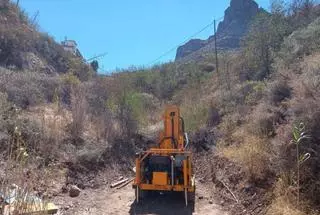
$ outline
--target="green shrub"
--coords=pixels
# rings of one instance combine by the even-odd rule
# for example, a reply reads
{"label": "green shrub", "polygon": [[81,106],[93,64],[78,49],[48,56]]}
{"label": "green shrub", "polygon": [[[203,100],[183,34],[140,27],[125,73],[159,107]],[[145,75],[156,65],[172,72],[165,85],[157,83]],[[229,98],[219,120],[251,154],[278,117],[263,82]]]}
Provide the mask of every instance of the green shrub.
{"label": "green shrub", "polygon": [[186,119],[185,122],[185,128],[187,132],[195,131],[196,130],[206,125],[208,120],[208,106],[204,104],[195,104],[191,106],[182,106],[181,110],[182,112],[182,116]]}
{"label": "green shrub", "polygon": [[246,60],[246,70],[248,70],[248,78],[252,80],[262,80],[270,75],[273,70],[272,65],[274,61],[275,53],[278,52],[285,36],[289,35],[291,31],[289,25],[285,16],[281,14],[269,14],[265,12],[261,12],[261,13],[257,15],[253,22],[247,35],[243,38],[242,43],[243,51],[243,55]]}

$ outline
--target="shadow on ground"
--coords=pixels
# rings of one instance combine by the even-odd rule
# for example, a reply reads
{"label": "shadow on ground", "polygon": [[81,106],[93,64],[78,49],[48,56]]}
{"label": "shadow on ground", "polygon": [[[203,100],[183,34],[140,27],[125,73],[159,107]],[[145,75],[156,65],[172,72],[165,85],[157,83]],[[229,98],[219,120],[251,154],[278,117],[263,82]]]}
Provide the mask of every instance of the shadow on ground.
{"label": "shadow on ground", "polygon": [[168,193],[164,194],[156,193],[152,193],[152,194],[139,201],[139,203],[135,202],[133,202],[129,211],[130,215],[145,215],[149,214],[160,215],[192,215],[194,211],[194,202],[193,204],[189,203],[188,206],[185,205],[184,196],[182,193]]}

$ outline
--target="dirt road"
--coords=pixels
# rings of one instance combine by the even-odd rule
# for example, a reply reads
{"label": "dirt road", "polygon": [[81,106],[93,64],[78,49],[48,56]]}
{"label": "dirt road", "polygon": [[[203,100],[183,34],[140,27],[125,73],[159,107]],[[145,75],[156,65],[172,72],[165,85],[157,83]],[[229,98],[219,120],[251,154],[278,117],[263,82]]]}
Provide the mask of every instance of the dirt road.
{"label": "dirt road", "polygon": [[228,215],[228,213],[222,211],[220,207],[215,203],[204,185],[198,183],[197,188],[195,205],[186,207],[185,208],[183,196],[177,195],[171,195],[167,196],[158,194],[154,195],[147,199],[143,200],[143,203],[139,204],[135,203],[134,191],[132,189],[130,184],[123,188],[118,190],[107,187],[100,188],[95,190],[91,189],[87,189],[81,192],[80,196],[76,198],[71,198],[67,196],[67,194],[56,197],[56,203],[62,208],[59,214],[62,215],[124,215],[128,214],[135,215],[189,215]]}

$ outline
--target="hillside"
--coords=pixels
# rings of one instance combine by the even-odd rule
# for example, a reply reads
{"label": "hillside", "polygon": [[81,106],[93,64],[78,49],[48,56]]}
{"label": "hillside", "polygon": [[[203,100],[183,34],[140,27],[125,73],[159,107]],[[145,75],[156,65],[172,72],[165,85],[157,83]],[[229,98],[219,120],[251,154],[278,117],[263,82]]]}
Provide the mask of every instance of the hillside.
{"label": "hillside", "polygon": [[[225,19],[219,26],[218,32],[228,32],[226,26],[231,23],[234,35],[228,33],[224,42],[233,49],[241,34],[243,40],[236,50],[219,51],[219,73],[216,72],[216,62],[211,49],[202,57],[192,61],[166,63],[148,68],[132,68],[110,75],[97,75],[87,63],[63,50],[61,46],[46,34],[38,31],[36,25],[15,5],[7,1],[0,0],[0,171],[1,191],[11,189],[13,184],[23,188],[22,199],[31,194],[59,205],[59,214],[169,214],[168,207],[173,214],[300,215],[316,215],[320,213],[320,159],[319,134],[320,108],[319,94],[320,78],[320,6],[309,1],[295,1],[285,5],[277,1],[273,5],[270,13],[258,13],[258,5],[251,1],[231,1],[231,6],[226,11]],[[169,104],[175,104],[180,106],[190,140],[197,181],[197,188],[195,208],[186,207],[176,198],[165,200],[161,194],[141,205],[136,204],[130,184],[122,189],[111,189],[110,184],[122,177],[132,178],[135,154],[154,144],[161,129],[161,118],[164,107]],[[77,197],[71,197],[74,190],[79,192]],[[236,26],[246,26],[237,31]]]}
{"label": "hillside", "polygon": [[92,75],[89,67],[86,66],[82,59],[72,55],[71,53],[64,51],[63,47],[59,44],[51,37],[48,34],[37,31],[37,23],[29,18],[25,13],[7,0],[1,0],[0,9],[0,25],[1,47],[0,58],[1,66],[14,69],[23,70],[28,70],[47,74],[68,73],[70,70],[78,67],[76,76],[83,80],[88,79],[88,76]]}

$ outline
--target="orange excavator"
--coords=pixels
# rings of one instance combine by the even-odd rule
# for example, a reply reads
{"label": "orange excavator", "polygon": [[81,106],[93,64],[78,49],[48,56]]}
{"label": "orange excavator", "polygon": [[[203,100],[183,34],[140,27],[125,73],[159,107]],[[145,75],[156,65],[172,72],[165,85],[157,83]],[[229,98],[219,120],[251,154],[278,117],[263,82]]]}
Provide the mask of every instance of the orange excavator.
{"label": "orange excavator", "polygon": [[168,192],[179,192],[184,193],[185,200],[185,204],[188,205],[188,202],[194,202],[195,190],[195,180],[192,168],[192,153],[188,149],[189,142],[188,137],[184,130],[184,121],[180,114],[180,109],[176,106],[168,106],[165,111],[164,118],[164,129],[161,133],[157,147],[142,152],[137,154],[135,162],[136,166],[136,175],[133,183],[133,187],[135,190],[136,201],[138,202],[142,200],[147,193],[151,191]]}

